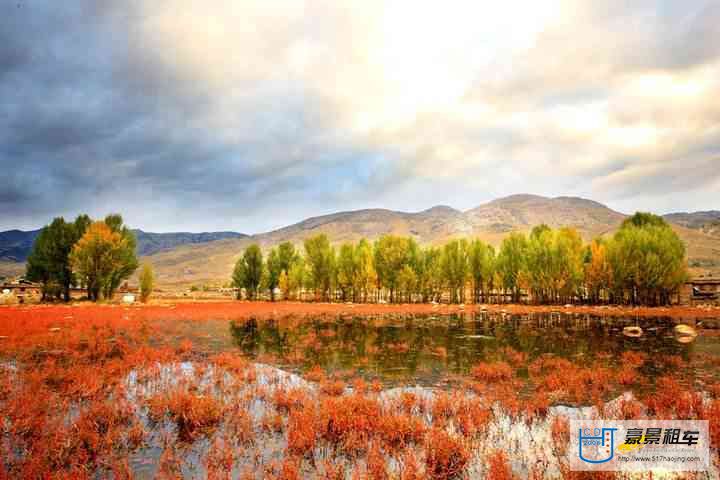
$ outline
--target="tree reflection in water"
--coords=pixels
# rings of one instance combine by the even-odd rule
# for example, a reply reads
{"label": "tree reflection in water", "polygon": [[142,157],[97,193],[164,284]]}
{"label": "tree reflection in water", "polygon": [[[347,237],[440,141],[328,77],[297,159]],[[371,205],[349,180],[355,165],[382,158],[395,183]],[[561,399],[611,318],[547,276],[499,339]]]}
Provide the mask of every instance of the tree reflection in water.
{"label": "tree reflection in water", "polygon": [[[720,344],[717,337],[700,337],[696,342],[685,344],[678,342],[673,335],[674,321],[668,318],[629,319],[557,314],[511,315],[478,313],[440,316],[399,315],[347,316],[287,317],[267,320],[254,318],[229,323],[234,344],[250,358],[270,359],[279,366],[304,370],[317,364],[329,372],[351,370],[368,377],[380,378],[387,383],[413,383],[433,385],[448,375],[465,375],[477,362],[498,360],[509,348],[522,353],[528,363],[544,354],[552,354],[585,365],[604,358],[612,365],[620,367],[622,353],[629,351],[645,352],[648,360],[639,372],[646,377],[656,377],[673,366],[667,359],[679,357],[689,362],[697,349],[715,351]],[[629,338],[623,335],[623,327],[637,324],[645,331],[641,338]]]}

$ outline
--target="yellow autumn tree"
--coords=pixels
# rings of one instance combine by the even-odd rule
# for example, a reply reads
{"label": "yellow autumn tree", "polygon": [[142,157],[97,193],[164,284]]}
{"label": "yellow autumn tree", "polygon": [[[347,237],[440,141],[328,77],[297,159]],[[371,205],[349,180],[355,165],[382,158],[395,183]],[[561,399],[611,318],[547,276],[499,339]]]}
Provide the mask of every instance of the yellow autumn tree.
{"label": "yellow autumn tree", "polygon": [[140,285],[140,292],[141,300],[144,304],[148,300],[154,289],[155,278],[153,270],[151,264],[145,263],[141,271],[139,279]]}
{"label": "yellow autumn tree", "polygon": [[287,273],[284,269],[280,274],[278,284],[278,288],[280,289],[283,301],[289,298],[290,285],[289,278]]}
{"label": "yellow autumn tree", "polygon": [[596,239],[590,244],[588,252],[589,258],[585,266],[585,282],[587,287],[589,300],[593,303],[599,303],[604,297],[605,299],[612,282],[612,268],[607,253],[607,247],[602,239]]}
{"label": "yellow autumn tree", "polygon": [[74,246],[70,256],[71,265],[74,271],[86,286],[89,300],[97,301],[115,272],[122,269],[127,245],[121,233],[113,231],[105,222],[99,221],[91,224],[81,238]]}

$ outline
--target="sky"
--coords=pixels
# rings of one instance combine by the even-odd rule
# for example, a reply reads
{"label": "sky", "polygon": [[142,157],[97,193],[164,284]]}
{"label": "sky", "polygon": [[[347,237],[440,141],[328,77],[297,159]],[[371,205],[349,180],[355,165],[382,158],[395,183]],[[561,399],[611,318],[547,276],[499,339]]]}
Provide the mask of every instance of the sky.
{"label": "sky", "polygon": [[37,228],[58,215],[122,213],[129,225],[151,231],[215,231],[263,232],[313,216],[343,210],[378,207],[416,212],[441,203],[466,210],[502,196],[519,193],[579,196],[596,200],[620,211],[650,210],[658,213],[720,209],[720,4],[717,0],[498,1],[338,0],[65,0],[13,0],[4,3],[0,17],[0,230]]}

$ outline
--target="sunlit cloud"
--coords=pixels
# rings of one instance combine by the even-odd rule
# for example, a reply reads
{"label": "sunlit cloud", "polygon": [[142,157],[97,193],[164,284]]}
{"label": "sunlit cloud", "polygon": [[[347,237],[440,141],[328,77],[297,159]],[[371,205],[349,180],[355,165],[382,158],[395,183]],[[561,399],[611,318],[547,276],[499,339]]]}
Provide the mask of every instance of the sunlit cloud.
{"label": "sunlit cloud", "polygon": [[[248,1],[140,0],[97,3],[78,0],[65,3],[37,2],[12,10],[0,35],[0,95],[6,100],[0,109],[0,160],[5,167],[21,160],[28,170],[43,172],[39,183],[17,173],[4,178],[1,200],[9,212],[5,226],[41,224],[48,215],[80,211],[89,203],[99,210],[122,210],[138,225],[159,229],[177,228],[179,214],[186,228],[260,231],[311,215],[350,208],[379,207],[419,210],[440,202],[466,209],[501,195],[520,192],[587,196],[623,210],[664,208],[705,209],[720,174],[716,168],[720,141],[720,41],[720,6],[714,1],[669,2],[663,1],[452,1],[448,2],[277,0]],[[129,205],[117,199],[118,192],[130,192],[139,201]],[[672,180],[685,166],[694,168],[687,181]],[[54,201],[61,190],[65,202]]]}

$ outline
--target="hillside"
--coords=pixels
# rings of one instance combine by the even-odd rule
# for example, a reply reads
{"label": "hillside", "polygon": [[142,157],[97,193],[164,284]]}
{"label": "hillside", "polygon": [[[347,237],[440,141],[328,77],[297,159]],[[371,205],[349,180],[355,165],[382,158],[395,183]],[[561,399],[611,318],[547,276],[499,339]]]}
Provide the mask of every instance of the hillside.
{"label": "hillside", "polygon": [[[327,234],[335,244],[347,241],[356,241],[363,237],[373,239],[388,233],[412,236],[421,244],[439,244],[453,237],[466,236],[476,237],[497,246],[510,231],[528,231],[535,225],[544,223],[554,227],[570,226],[576,228],[587,242],[598,235],[612,234],[626,216],[595,201],[573,197],[550,198],[533,195],[515,195],[495,200],[464,212],[445,206],[438,206],[420,212],[412,213],[380,209],[373,209],[343,212],[311,218],[280,229],[242,239],[213,242],[201,245],[188,245],[147,257],[156,267],[160,283],[184,285],[209,282],[226,282],[241,251],[252,242],[258,242],[264,249],[284,241],[291,241],[300,246],[305,238],[321,233]],[[706,269],[720,269],[720,241],[700,230],[673,224],[676,231],[688,246],[691,267]]]}
{"label": "hillside", "polygon": [[345,241],[356,241],[363,237],[373,239],[388,233],[412,236],[420,243],[439,243],[456,236],[480,236],[486,239],[501,239],[507,232],[517,230],[526,231],[538,224],[544,223],[552,227],[571,226],[577,228],[584,237],[588,239],[605,233],[619,224],[626,216],[597,202],[573,197],[548,198],[534,195],[516,195],[496,200],[464,212],[445,206],[438,206],[416,213],[411,213],[380,209],[351,211],[310,218],[299,223],[270,232],[252,236],[254,240],[266,246],[288,240],[296,242],[320,232],[326,233],[336,244]]}
{"label": "hillside", "polygon": [[10,261],[4,260],[0,260],[0,283],[6,279],[11,279],[15,277],[19,276],[23,274],[25,270],[25,264],[21,262]]}
{"label": "hillside", "polygon": [[[231,239],[237,240],[249,237],[244,234],[233,232],[212,232],[194,233],[184,232],[162,233],[145,232],[141,230],[133,230],[137,239],[137,254],[143,257],[161,252],[171,251],[183,245],[199,245]],[[0,232],[0,277],[15,277],[21,275],[25,269],[25,262],[32,248],[33,243],[40,231],[39,229],[30,231],[12,230]],[[177,276],[174,272],[171,277],[175,278]]]}
{"label": "hillside", "polygon": [[[181,245],[190,244],[198,244],[227,239],[237,239],[247,237],[247,235],[234,232],[212,232],[194,233],[184,232],[162,233],[145,232],[138,229],[133,230],[137,240],[137,253],[142,256],[149,255],[162,251],[172,249]],[[41,229],[39,229],[30,231],[12,230],[0,232],[0,261],[9,262],[24,262],[30,253],[33,244]]]}
{"label": "hillside", "polygon": [[690,212],[682,212],[667,214],[663,216],[667,221],[690,228],[699,229],[708,224],[716,223],[720,221],[720,211],[716,210],[711,210],[709,211],[701,211],[689,213]]}
{"label": "hillside", "polygon": [[[195,233],[183,232],[161,233],[146,232],[137,229],[132,231],[136,234],[138,255],[144,257],[162,252],[168,252],[184,245],[199,245],[231,239],[238,240],[248,237],[244,234],[233,232],[211,232]],[[25,262],[32,248],[33,242],[41,230],[29,231],[13,230],[0,232],[0,277],[15,277],[21,275],[25,270]],[[176,269],[172,268],[173,273],[169,277],[177,278]],[[163,272],[159,272],[160,278],[163,278]],[[213,271],[208,267],[207,272]],[[186,257],[185,262],[191,260]],[[174,252],[170,256],[175,257]]]}
{"label": "hillside", "polygon": [[231,239],[237,239],[247,237],[247,235],[235,232],[211,232],[193,233],[185,232],[161,233],[145,232],[137,229],[133,230],[137,239],[137,249],[138,255],[144,256],[153,254],[165,250],[169,250],[181,245],[192,244],[201,244],[220,240]]}
{"label": "hillside", "polygon": [[[418,212],[405,212],[382,209],[370,209],[342,212],[310,218],[276,230],[251,236],[230,232],[200,233],[152,233],[136,230],[139,254],[154,265],[160,284],[166,286],[179,285],[185,286],[196,283],[223,283],[228,280],[234,264],[243,249],[251,243],[256,242],[266,249],[283,241],[290,241],[301,247],[302,240],[319,233],[326,233],[334,244],[366,238],[373,240],[384,234],[410,235],[422,244],[440,244],[454,237],[476,237],[497,246],[508,233],[514,231],[528,232],[533,226],[543,223],[555,228],[569,226],[576,228],[586,241],[601,235],[612,234],[627,216],[595,201],[574,197],[549,198],[535,195],[514,195],[489,202],[464,212],[445,206],[438,206]],[[717,211],[669,214],[664,216],[687,245],[690,267],[697,270],[720,270],[720,215]],[[16,231],[0,233],[0,247],[18,252],[25,248],[29,249],[27,240]],[[0,265],[0,273],[12,271],[17,272],[17,263],[3,261]],[[21,232],[29,236],[33,232]]]}
{"label": "hillside", "polygon": [[576,197],[562,197],[550,198],[534,195],[514,195],[493,201],[470,210],[465,214],[468,219],[475,227],[476,232],[488,232],[505,233],[518,230],[530,230],[533,226],[544,223],[554,228],[568,226],[576,228],[583,236],[587,240],[606,233],[617,226],[626,216],[621,213],[617,212],[597,202]]}
{"label": "hillside", "polygon": [[25,261],[40,230],[39,229],[30,231],[12,230],[0,232],[0,261],[11,262],[23,262]]}
{"label": "hillside", "polygon": [[663,216],[668,222],[682,226],[690,229],[702,231],[704,233],[715,236],[720,237],[720,211],[715,210],[703,211],[689,213],[684,212],[668,214]]}

